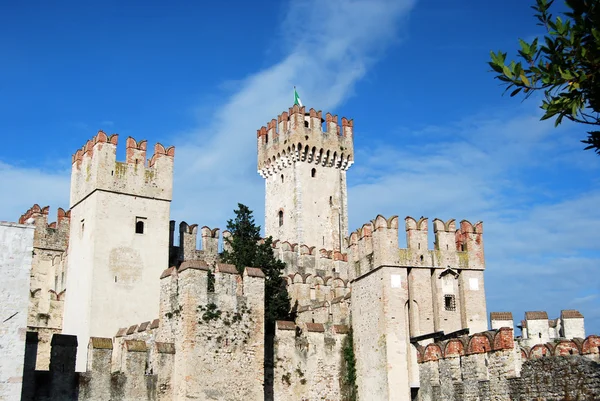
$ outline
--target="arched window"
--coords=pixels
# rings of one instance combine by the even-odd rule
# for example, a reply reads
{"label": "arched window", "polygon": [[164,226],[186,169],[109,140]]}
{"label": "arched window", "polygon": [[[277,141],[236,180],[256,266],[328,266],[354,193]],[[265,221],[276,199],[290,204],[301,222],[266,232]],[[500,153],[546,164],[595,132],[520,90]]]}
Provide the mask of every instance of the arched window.
{"label": "arched window", "polygon": [[283,224],[284,220],[284,215],[282,210],[281,209],[278,213],[279,223],[280,228]]}
{"label": "arched window", "polygon": [[316,177],[316,168],[313,168],[311,171],[311,177],[314,178]]}
{"label": "arched window", "polygon": [[142,221],[137,221],[136,224],[136,234],[143,234],[144,232],[144,222]]}
{"label": "arched window", "polygon": [[309,122],[305,120],[304,123],[304,125],[307,129],[309,126]]}
{"label": "arched window", "polygon": [[144,232],[146,218],[142,217],[136,217],[135,229],[135,233],[138,234],[143,234]]}

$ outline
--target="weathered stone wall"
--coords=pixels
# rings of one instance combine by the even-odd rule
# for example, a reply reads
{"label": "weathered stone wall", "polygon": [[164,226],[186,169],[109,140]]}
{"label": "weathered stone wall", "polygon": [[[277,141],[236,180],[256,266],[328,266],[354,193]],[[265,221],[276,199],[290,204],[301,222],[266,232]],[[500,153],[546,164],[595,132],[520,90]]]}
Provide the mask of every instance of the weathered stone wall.
{"label": "weathered stone wall", "polygon": [[532,400],[546,401],[563,400],[600,400],[600,365],[597,360],[593,360],[580,355],[555,356],[524,361],[520,378],[509,380],[507,386],[511,401]]}
{"label": "weathered stone wall", "polygon": [[32,260],[34,226],[0,222],[0,270],[2,274],[2,280],[0,280],[0,306],[2,313],[2,323],[0,327],[0,347],[2,354],[0,361],[0,399],[16,400],[20,398],[22,388],[28,311],[29,301],[30,275]]}
{"label": "weathered stone wall", "polygon": [[600,390],[599,354],[600,336],[591,336],[583,340],[560,340],[543,345],[537,345],[532,349],[518,347],[513,338],[512,328],[501,328],[494,330],[418,347],[418,354],[420,373],[420,384],[419,397],[420,401],[450,401],[455,400],[478,401],[482,400],[513,401],[537,400],[544,401],[596,399]]}
{"label": "weathered stone wall", "polygon": [[118,328],[136,322],[154,319],[158,314],[160,286],[158,278],[169,262],[169,217],[172,183],[174,149],[157,144],[152,158],[146,163],[146,141],[137,142],[129,137],[126,144],[126,162],[116,162],[117,135],[109,136],[100,132],[73,156],[71,183],[71,220],[67,277],[70,288],[65,300],[63,333],[78,335],[80,346],[77,366],[79,371],[85,370],[86,348],[90,336],[107,337],[114,335]]}
{"label": "weathered stone wall", "polygon": [[328,400],[333,401],[342,400],[341,389],[342,345],[348,331],[348,326],[342,325],[332,325],[327,328],[322,324],[316,323],[309,323],[297,325],[293,322],[278,321],[276,331],[274,357],[275,361],[274,374],[274,401]]}
{"label": "weathered stone wall", "polygon": [[[220,228],[209,229],[206,225],[199,229],[198,224],[189,225],[185,222],[179,223],[179,242],[177,246],[174,243],[175,220],[170,222],[169,245],[170,249],[169,266],[178,266],[184,261],[191,261],[196,260],[203,261],[210,265],[215,264],[218,260],[219,248]],[[201,239],[200,244],[198,241],[198,232],[200,229]]]}
{"label": "weathered stone wall", "polygon": [[351,234],[348,241],[349,264],[354,267],[349,268],[350,278],[357,278],[382,265],[392,265],[406,267],[409,273],[411,337],[438,331],[451,332],[468,328],[473,332],[487,330],[487,315],[483,274],[485,266],[483,251],[483,223],[473,225],[464,219],[457,231],[454,219],[445,223],[438,219],[434,220],[435,241],[433,250],[428,250],[428,221],[425,217],[415,221],[411,216],[405,219],[407,248],[399,248],[398,229],[398,219],[396,215],[386,220],[382,215],[378,217]]}
{"label": "weathered stone wall", "polygon": [[156,340],[173,339],[176,351],[174,363],[173,399],[179,399],[262,400],[264,396],[263,383],[264,377],[264,275],[260,269],[246,268],[243,276],[239,275],[233,265],[217,264],[214,274],[214,292],[208,291],[209,265],[196,261],[183,263],[179,269],[171,268],[164,272],[161,281],[160,323]]}
{"label": "weathered stone wall", "polygon": [[360,400],[405,400],[410,398],[411,364],[411,347],[409,341],[409,326],[407,306],[408,300],[408,286],[406,269],[396,267],[382,266],[355,280],[353,284],[351,301],[352,321],[354,336],[354,348],[356,356],[358,395]]}
{"label": "weathered stone wall", "polygon": [[28,319],[28,330],[38,332],[38,345],[37,370],[48,370],[50,357],[50,342],[53,334],[61,333],[66,289],[66,252],[68,244],[70,221],[70,212],[59,207],[57,214],[57,221],[48,224],[49,206],[43,207],[35,204],[18,219],[21,224],[31,220],[35,227],[34,242],[30,287],[30,299]]}
{"label": "weathered stone wall", "polygon": [[267,236],[292,243],[305,244],[320,248],[341,250],[348,231],[347,208],[346,173],[353,160],[353,123],[342,118],[342,130],[338,125],[338,117],[327,114],[326,130],[323,130],[321,113],[313,109],[306,113],[304,107],[295,106],[269,123],[258,131],[258,170],[265,180],[265,232]]}

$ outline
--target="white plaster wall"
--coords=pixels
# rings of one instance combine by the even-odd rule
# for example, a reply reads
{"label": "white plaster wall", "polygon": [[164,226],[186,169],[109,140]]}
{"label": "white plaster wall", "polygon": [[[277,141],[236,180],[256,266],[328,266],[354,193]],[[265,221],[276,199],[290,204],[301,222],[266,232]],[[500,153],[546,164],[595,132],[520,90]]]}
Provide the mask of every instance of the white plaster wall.
{"label": "white plaster wall", "polygon": [[0,222],[0,272],[2,276],[0,283],[0,306],[1,310],[0,341],[1,356],[0,361],[0,399],[11,400],[19,400],[21,395],[22,382],[29,299],[30,275],[32,264],[32,258],[34,227],[22,225]]}
{"label": "white plaster wall", "polygon": [[[96,191],[72,210],[67,295],[65,303],[64,333],[78,335],[80,347],[78,354],[77,370],[85,370],[85,349],[89,336],[112,337],[119,328],[158,318],[160,274],[168,266],[168,235],[170,202],[101,191]],[[143,235],[135,233],[136,217],[146,217]],[[84,218],[85,227],[82,234],[81,225]]]}
{"label": "white plaster wall", "polygon": [[576,338],[585,338],[584,318],[567,318],[566,319],[562,319],[562,323],[564,335],[564,337],[569,339]]}
{"label": "white plaster wall", "polygon": [[508,327],[512,329],[514,327],[514,323],[513,320],[491,320],[491,330],[495,330],[499,329],[503,327]]}

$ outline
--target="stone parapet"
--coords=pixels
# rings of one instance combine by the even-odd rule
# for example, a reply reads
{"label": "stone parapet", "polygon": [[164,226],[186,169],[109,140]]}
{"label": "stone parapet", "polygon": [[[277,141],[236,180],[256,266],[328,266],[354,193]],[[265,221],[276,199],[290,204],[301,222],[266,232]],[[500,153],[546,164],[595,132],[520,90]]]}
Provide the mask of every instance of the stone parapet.
{"label": "stone parapet", "polygon": [[[258,171],[264,178],[280,171],[295,162],[303,162],[343,169],[348,169],[353,162],[353,120],[342,118],[340,127],[338,123],[338,116],[327,113],[324,120],[321,112],[311,108],[307,113],[304,107],[295,106],[284,112],[257,131],[258,155]],[[326,125],[324,131],[323,126],[324,121]]]}
{"label": "stone parapet", "polygon": [[154,153],[150,159],[146,160],[146,152],[147,144],[145,140],[137,141],[131,137],[127,139],[126,148],[126,162],[116,162],[116,153],[118,138],[118,134],[108,135],[100,131],[72,156],[71,197],[71,208],[85,198],[94,191],[98,190],[142,196],[170,201],[172,197],[172,184],[173,164],[175,148],[173,146],[166,148],[158,142],[155,146]]}
{"label": "stone parapet", "polygon": [[325,325],[318,323],[301,323],[297,325],[293,322],[278,321],[276,325],[274,358],[276,362],[273,377],[274,401],[314,400],[318,399],[337,400],[343,399],[342,394],[343,357],[342,350],[348,331],[348,325]]}

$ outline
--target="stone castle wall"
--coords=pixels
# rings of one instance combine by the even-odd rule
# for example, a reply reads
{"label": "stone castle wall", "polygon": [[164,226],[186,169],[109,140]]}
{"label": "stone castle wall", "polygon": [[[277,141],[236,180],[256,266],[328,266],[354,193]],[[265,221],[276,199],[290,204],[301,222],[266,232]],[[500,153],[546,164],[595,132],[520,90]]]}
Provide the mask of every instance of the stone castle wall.
{"label": "stone castle wall", "polygon": [[63,329],[63,333],[76,335],[82,348],[78,354],[78,371],[85,370],[86,348],[90,336],[108,337],[114,334],[119,327],[135,322],[154,319],[158,312],[160,285],[157,279],[169,263],[169,220],[173,173],[174,147],[165,148],[160,144],[156,144],[153,157],[146,161],[146,141],[137,142],[132,137],[126,140],[126,160],[122,162],[116,160],[118,135],[108,136],[101,131],[73,155],[71,181],[71,218],[67,278],[70,288],[66,296]]}
{"label": "stone castle wall", "polygon": [[0,222],[0,271],[2,271],[2,279],[0,283],[0,306],[2,313],[2,323],[0,327],[0,348],[2,352],[2,358],[0,358],[0,399],[13,400],[18,400],[21,394],[22,385],[29,300],[30,276],[32,261],[34,230],[33,226]]}
{"label": "stone castle wall", "polygon": [[47,370],[49,366],[50,354],[50,343],[53,334],[61,333],[66,292],[67,247],[68,247],[70,223],[70,211],[59,208],[57,212],[57,221],[48,224],[49,206],[43,207],[35,204],[18,219],[22,225],[29,221],[35,226],[33,247],[34,246],[32,263],[30,287],[30,301],[28,317],[28,330],[38,332],[38,348],[37,369]]}
{"label": "stone castle wall", "polygon": [[185,399],[189,398],[229,400],[262,400],[264,396],[263,383],[264,377],[264,275],[260,269],[246,268],[243,278],[232,265],[217,264],[214,274],[214,291],[209,291],[209,279],[210,269],[206,263],[196,262],[183,262],[178,270],[173,268],[164,272],[161,279],[160,324],[156,337],[157,341],[174,342],[176,352],[174,364],[174,399]]}
{"label": "stone castle wall", "polygon": [[[296,105],[257,131],[258,157],[258,170],[265,180],[265,235],[284,241],[331,249],[342,250],[343,241],[348,232],[346,178],[346,171],[353,162],[353,121],[342,118],[342,127],[338,127],[338,117],[327,113],[325,120],[322,119],[322,113],[313,109],[307,112],[304,108]],[[326,122],[325,131],[322,122]]]}
{"label": "stone castle wall", "polygon": [[420,373],[420,385],[419,396],[421,401],[450,401],[454,400],[477,401],[497,400],[502,401],[538,400],[543,401],[577,399],[594,400],[600,395],[600,358],[599,354],[600,336],[590,336],[585,339],[557,340],[551,343],[537,345],[530,349],[526,347],[522,348],[514,341],[512,328],[503,327],[497,330],[493,330],[418,347],[418,357]]}
{"label": "stone castle wall", "polygon": [[273,384],[275,401],[332,400],[342,400],[342,366],[343,362],[342,347],[348,331],[348,325],[331,325],[327,327],[319,323],[305,323],[297,325],[293,322],[278,321],[276,326],[274,358],[274,373]]}

